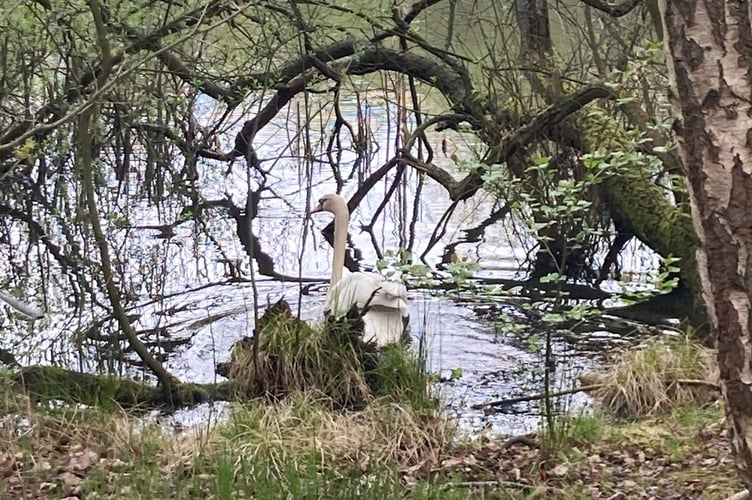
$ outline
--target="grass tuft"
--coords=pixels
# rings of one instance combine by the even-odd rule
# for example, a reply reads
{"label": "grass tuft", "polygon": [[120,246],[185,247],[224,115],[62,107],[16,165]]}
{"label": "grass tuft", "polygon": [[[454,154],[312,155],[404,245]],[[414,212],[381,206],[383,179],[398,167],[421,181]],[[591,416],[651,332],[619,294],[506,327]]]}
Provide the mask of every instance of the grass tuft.
{"label": "grass tuft", "polygon": [[714,351],[687,338],[657,339],[641,349],[631,349],[623,352],[617,362],[604,373],[596,375],[592,380],[603,386],[592,392],[593,397],[600,402],[602,408],[621,418],[633,418],[652,415],[683,405],[702,405],[716,400],[719,394],[713,385],[718,383],[719,375]]}
{"label": "grass tuft", "polygon": [[437,403],[428,387],[429,379],[421,360],[402,346],[391,346],[380,350],[372,343],[362,341],[362,324],[355,314],[339,320],[330,320],[320,329],[315,329],[296,319],[285,302],[281,301],[267,309],[258,328],[258,348],[254,346],[254,339],[244,339],[234,345],[226,376],[238,385],[246,397],[266,396],[276,401],[293,393],[304,392],[317,395],[319,399],[329,401],[334,408],[362,409],[375,398],[386,397],[399,402],[409,401],[415,407],[435,407]]}

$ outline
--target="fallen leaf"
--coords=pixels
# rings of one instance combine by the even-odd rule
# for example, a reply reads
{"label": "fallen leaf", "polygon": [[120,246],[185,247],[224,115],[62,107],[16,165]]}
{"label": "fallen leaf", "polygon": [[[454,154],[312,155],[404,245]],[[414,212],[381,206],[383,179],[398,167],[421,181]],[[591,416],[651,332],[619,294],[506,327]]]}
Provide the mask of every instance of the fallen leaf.
{"label": "fallen leaf", "polygon": [[68,465],[67,470],[72,472],[85,471],[89,469],[98,458],[98,454],[90,449],[73,453],[70,458]]}
{"label": "fallen leaf", "polygon": [[82,483],[83,479],[67,471],[60,474],[59,478],[63,484],[65,486],[70,489],[77,487]]}
{"label": "fallen leaf", "polygon": [[40,459],[42,460],[37,461],[33,468],[34,471],[48,471],[52,469],[52,466],[49,461],[45,459]]}
{"label": "fallen leaf", "polygon": [[39,492],[42,493],[48,493],[52,491],[57,487],[57,483],[47,482],[42,482],[39,487]]}
{"label": "fallen leaf", "polygon": [[561,477],[566,476],[569,471],[568,467],[562,464],[560,464],[551,469],[551,474],[557,477]]}

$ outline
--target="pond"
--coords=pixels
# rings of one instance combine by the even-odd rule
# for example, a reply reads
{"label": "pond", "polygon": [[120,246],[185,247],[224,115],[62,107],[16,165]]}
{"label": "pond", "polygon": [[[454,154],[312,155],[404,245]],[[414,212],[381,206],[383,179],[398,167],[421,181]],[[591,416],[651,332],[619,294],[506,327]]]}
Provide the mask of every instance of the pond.
{"label": "pond", "polygon": [[[190,196],[175,192],[154,204],[141,189],[144,172],[136,167],[124,183],[110,177],[109,198],[103,197],[102,218],[109,223],[109,240],[136,331],[161,353],[167,369],[184,381],[211,382],[221,378],[215,374],[216,363],[227,360],[232,343],[252,332],[255,317],[268,305],[284,297],[305,321],[321,322],[332,251],[320,233],[329,221],[328,216],[306,217],[307,210],[317,197],[336,190],[337,180],[325,152],[334,115],[330,105],[323,103],[307,124],[300,99],[289,106],[299,114],[280,119],[259,133],[254,144],[266,175],[247,171],[243,161],[229,167],[225,162],[201,161]],[[512,299],[469,291],[410,289],[412,345],[425,345],[428,367],[437,377],[436,389],[467,431],[517,434],[537,429],[540,419],[536,402],[506,406],[494,412],[470,408],[480,402],[541,392],[543,359],[539,334],[520,311],[525,298]],[[480,264],[479,277],[520,278],[530,242],[506,219],[489,225],[478,239],[462,244],[466,229],[482,225],[498,207],[498,200],[483,191],[456,207],[436,245],[428,245],[450,202],[444,188],[408,169],[378,220],[370,220],[390,190],[394,172],[376,184],[353,213],[350,227],[353,246],[359,250],[365,268],[374,268],[380,254],[413,244],[413,254],[441,272],[448,244],[458,260]],[[94,323],[104,310],[91,307],[72,314],[62,279],[45,282],[50,316],[30,327],[14,321],[1,345],[15,353],[22,364],[55,363],[86,370],[105,369],[148,377],[147,373],[102,355],[108,349],[118,350],[122,345],[113,322]],[[365,179],[394,155],[394,144],[410,123],[400,116],[390,97],[364,93],[359,101],[341,102],[343,115],[368,135],[368,147],[363,156],[345,148],[337,165],[345,181],[342,193],[347,200]],[[569,388],[578,374],[599,365],[603,350],[615,342],[627,342],[601,328],[590,334],[592,341],[583,346],[563,338],[556,339],[558,388]],[[248,256],[237,234],[237,220],[230,216],[228,206],[245,207],[249,191],[261,195],[251,227],[262,250],[271,258],[276,275],[303,279],[303,284],[264,276]],[[460,178],[463,174],[449,153],[441,154],[450,145],[456,155],[472,157],[479,148],[472,137],[449,132],[429,132],[428,139],[436,154],[433,162]],[[625,272],[642,272],[655,266],[654,258],[635,250],[623,266]],[[225,151],[231,148],[242,118],[223,130],[219,138]],[[205,208],[201,216],[184,217],[187,200],[192,197]],[[202,102],[201,120],[208,126],[217,114],[208,100]],[[587,399],[581,395],[570,398],[565,406],[582,407]],[[164,224],[184,220],[165,233]],[[371,227],[370,234],[358,228]]]}

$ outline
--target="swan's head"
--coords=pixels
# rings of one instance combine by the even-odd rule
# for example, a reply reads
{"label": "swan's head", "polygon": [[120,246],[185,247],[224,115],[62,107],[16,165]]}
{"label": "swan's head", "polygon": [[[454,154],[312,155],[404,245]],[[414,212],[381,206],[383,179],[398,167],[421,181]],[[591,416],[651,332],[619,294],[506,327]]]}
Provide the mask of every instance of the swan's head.
{"label": "swan's head", "polygon": [[347,204],[343,198],[336,194],[326,194],[318,201],[318,205],[312,208],[310,212],[311,214],[323,212],[337,213],[342,210],[343,207],[347,209]]}

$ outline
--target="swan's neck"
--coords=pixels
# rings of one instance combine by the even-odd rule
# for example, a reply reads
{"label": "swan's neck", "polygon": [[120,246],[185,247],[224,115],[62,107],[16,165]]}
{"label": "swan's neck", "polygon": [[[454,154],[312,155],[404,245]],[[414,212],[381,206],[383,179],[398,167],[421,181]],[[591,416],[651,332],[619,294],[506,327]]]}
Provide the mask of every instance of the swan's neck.
{"label": "swan's neck", "polygon": [[330,283],[330,289],[341,280],[343,272],[347,239],[349,220],[349,212],[346,205],[337,206],[334,212],[334,236],[332,268],[332,273]]}

